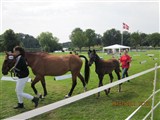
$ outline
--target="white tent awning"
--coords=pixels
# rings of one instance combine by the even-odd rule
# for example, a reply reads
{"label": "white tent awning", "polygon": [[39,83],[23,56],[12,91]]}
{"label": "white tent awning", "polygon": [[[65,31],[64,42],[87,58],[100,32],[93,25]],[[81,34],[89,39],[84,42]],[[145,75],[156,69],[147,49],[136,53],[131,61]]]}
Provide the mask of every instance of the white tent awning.
{"label": "white tent awning", "polygon": [[103,51],[107,49],[112,49],[114,52],[115,49],[119,49],[119,53],[121,49],[129,49],[130,51],[130,47],[129,46],[125,46],[116,44],[115,45],[107,46],[108,47],[103,47]]}

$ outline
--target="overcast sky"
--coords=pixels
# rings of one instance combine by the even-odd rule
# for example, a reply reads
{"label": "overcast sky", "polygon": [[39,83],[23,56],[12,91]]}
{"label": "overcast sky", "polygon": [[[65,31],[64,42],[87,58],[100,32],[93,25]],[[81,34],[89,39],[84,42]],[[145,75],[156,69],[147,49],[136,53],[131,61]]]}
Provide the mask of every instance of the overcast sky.
{"label": "overcast sky", "polygon": [[114,28],[122,31],[122,23],[124,22],[130,26],[129,32],[137,32],[137,31],[146,33],[150,33],[159,32],[159,0],[150,1],[136,2],[137,1],[127,2],[127,0],[118,2],[117,1],[99,0],[58,0],[1,0],[1,20],[0,25],[1,30],[1,34],[8,29],[12,29],[16,33],[23,33],[32,35],[36,37],[42,32],[52,32],[54,37],[55,36],[59,38],[59,42],[63,42],[70,41],[69,36],[75,27],[79,27],[84,30],[89,28],[94,29],[96,33],[103,35],[103,33],[107,30]]}

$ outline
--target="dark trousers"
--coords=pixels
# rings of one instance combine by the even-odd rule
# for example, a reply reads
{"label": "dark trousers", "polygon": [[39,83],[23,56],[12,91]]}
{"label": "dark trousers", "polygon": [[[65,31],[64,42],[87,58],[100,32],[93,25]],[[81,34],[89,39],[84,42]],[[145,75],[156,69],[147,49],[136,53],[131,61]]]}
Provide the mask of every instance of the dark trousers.
{"label": "dark trousers", "polygon": [[128,77],[128,68],[123,68],[122,71],[122,78]]}

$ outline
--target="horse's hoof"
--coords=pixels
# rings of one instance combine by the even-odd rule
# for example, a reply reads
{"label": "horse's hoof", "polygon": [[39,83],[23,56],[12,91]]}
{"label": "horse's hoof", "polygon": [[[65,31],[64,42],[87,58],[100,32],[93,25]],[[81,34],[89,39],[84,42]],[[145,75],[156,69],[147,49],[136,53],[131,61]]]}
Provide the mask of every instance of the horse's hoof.
{"label": "horse's hoof", "polygon": [[98,93],[96,98],[98,99],[100,97],[100,93]]}
{"label": "horse's hoof", "polygon": [[46,97],[42,95],[39,96],[40,99],[44,99]]}
{"label": "horse's hoof", "polygon": [[43,95],[41,93],[39,94],[38,92],[37,97],[39,98]]}
{"label": "horse's hoof", "polygon": [[107,96],[110,94],[107,92],[106,95]]}
{"label": "horse's hoof", "polygon": [[84,86],[84,92],[88,91],[87,90],[86,86],[85,88]]}
{"label": "horse's hoof", "polygon": [[120,93],[121,91],[119,88],[118,92]]}
{"label": "horse's hoof", "polygon": [[110,92],[110,90],[107,90],[107,96]]}
{"label": "horse's hoof", "polygon": [[65,98],[69,98],[70,96],[69,95],[65,95]]}
{"label": "horse's hoof", "polygon": [[37,97],[41,99],[42,99],[46,98],[41,94],[37,94]]}

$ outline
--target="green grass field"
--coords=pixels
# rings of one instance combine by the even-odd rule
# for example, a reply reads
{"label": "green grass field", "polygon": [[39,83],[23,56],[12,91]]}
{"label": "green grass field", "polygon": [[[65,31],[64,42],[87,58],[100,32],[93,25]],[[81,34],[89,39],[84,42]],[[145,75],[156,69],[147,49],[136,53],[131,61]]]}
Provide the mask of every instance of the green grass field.
{"label": "green grass field", "polygon": [[[129,115],[145,100],[149,97],[152,92],[153,87],[154,71],[144,75],[137,78],[133,79],[129,82],[123,83],[122,88],[122,92],[118,93],[118,86],[113,87],[109,96],[106,96],[103,90],[99,99],[96,98],[96,95],[94,95],[57,109],[47,113],[46,113],[31,119],[36,119],[41,120],[45,119],[64,120],[124,120]],[[25,109],[17,110],[13,110],[13,106],[17,104],[17,99],[15,91],[15,82],[5,81],[0,81],[0,119],[2,119],[16,115],[30,110],[34,109],[34,105],[31,101],[24,99]],[[58,81],[53,80],[53,77],[48,77],[48,76],[44,78],[46,78],[46,82],[48,93],[45,99],[39,101],[39,107],[47,105],[63,99],[65,95],[69,92],[72,83],[71,79],[69,79]],[[132,75],[148,69],[154,67],[155,63],[159,63],[157,64],[160,65],[160,51],[156,51],[136,52],[131,52],[129,53],[132,57],[131,67],[129,71],[129,75]],[[91,73],[89,82],[86,89],[90,90],[96,88],[97,88],[99,80],[95,72],[95,68],[94,63],[91,68]],[[150,110],[151,106],[151,100],[147,102],[147,103],[133,118],[133,120],[139,120],[143,118]],[[83,89],[82,84],[78,78],[76,89],[75,87],[74,93],[73,91],[73,96],[78,94],[83,93]],[[154,120],[160,120],[160,115],[159,117],[160,110],[160,106],[154,111]],[[25,90],[28,93],[34,95],[32,88],[30,87],[30,83],[27,83]],[[160,89],[160,70],[159,68],[157,78],[157,84],[156,89]],[[36,87],[40,93],[43,93],[41,83],[36,83]],[[97,54],[105,59],[111,58],[111,55],[106,55],[103,53],[99,53]],[[103,81],[103,85],[109,83],[109,77],[110,76],[106,75]],[[158,93],[155,98],[155,105],[160,99],[160,93]],[[0,54],[0,66],[3,63],[4,55]],[[155,54],[155,57],[149,57],[145,54]],[[147,60],[147,62],[143,64],[138,63],[143,60]],[[34,76],[31,71],[29,76],[34,79]],[[114,72],[114,81],[118,80]],[[2,73],[0,71],[0,78],[2,77]],[[157,60],[153,60],[153,58],[158,58]],[[86,55],[86,53],[80,53]],[[65,54],[64,52],[60,54]],[[83,74],[83,69],[81,71]]]}

